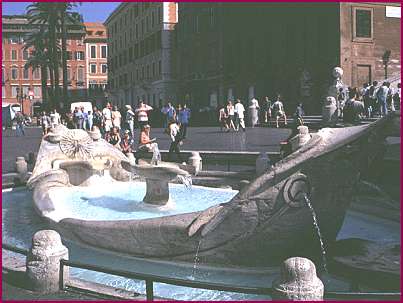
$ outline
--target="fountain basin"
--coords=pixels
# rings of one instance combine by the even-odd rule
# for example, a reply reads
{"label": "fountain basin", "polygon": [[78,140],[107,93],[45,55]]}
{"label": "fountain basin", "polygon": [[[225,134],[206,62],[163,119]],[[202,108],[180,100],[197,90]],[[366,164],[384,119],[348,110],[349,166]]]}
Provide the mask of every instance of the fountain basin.
{"label": "fountain basin", "polygon": [[146,186],[147,190],[143,200],[146,203],[158,205],[165,205],[169,200],[169,181],[173,180],[179,176],[183,176],[190,177],[189,173],[179,168],[179,166],[173,163],[161,162],[157,165],[148,164],[146,163],[138,165],[125,161],[121,161],[122,168],[129,172],[137,174],[141,177],[145,178],[146,182]]}
{"label": "fountain basin", "polygon": [[[385,126],[389,120],[389,116],[367,125],[337,129],[322,129],[311,138],[304,146],[287,157],[253,181],[229,201],[208,207],[204,210],[161,217],[137,220],[98,220],[94,221],[71,218],[61,219],[56,225],[62,234],[90,245],[139,256],[156,258],[192,261],[199,247],[199,257],[205,262],[255,266],[274,263],[291,255],[306,255],[304,248],[318,246],[318,240],[313,229],[311,213],[301,197],[308,196],[317,215],[317,219],[325,244],[333,242],[343,222],[346,210],[354,195],[361,171],[365,170],[379,151],[385,135]],[[43,169],[43,175],[37,175],[36,167],[29,183],[34,189],[34,202],[41,216],[49,217],[49,212],[56,210],[57,200],[50,195],[50,188],[73,186],[68,181],[68,175],[45,166],[47,159],[61,155],[51,153],[57,146],[43,141],[38,156],[37,165]],[[122,155],[117,158],[115,149],[102,140],[98,140],[97,147],[92,149],[99,155],[117,160],[112,163],[116,169],[123,171],[128,159]],[[133,169],[143,169],[144,176],[153,177],[153,166],[135,167]],[[170,178],[175,174],[166,173],[167,168],[154,174]],[[97,186],[105,186],[101,179]],[[114,187],[113,183],[109,183],[108,187]]]}

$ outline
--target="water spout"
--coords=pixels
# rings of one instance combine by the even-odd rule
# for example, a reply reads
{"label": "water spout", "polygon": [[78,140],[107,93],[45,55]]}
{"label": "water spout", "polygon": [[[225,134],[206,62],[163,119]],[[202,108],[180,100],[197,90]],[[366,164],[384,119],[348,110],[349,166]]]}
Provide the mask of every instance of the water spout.
{"label": "water spout", "polygon": [[187,189],[191,189],[192,187],[192,179],[190,174],[188,175],[179,175],[178,174],[177,179],[180,183],[184,184],[184,185]]}
{"label": "water spout", "polygon": [[326,273],[328,273],[327,266],[326,252],[324,242],[320,229],[317,219],[316,213],[310,201],[309,197],[305,194],[304,195],[304,199],[306,204],[310,210],[312,215],[313,220],[313,224],[319,239],[321,248],[321,252],[323,269],[324,269]]}
{"label": "water spout", "polygon": [[192,275],[188,278],[191,280],[195,280],[197,270],[197,266],[200,260],[200,258],[198,256],[202,240],[203,239],[200,239],[197,247],[194,259],[193,269],[192,271]]}
{"label": "water spout", "polygon": [[151,165],[158,165],[161,160],[161,156],[158,145],[157,143],[153,143],[152,146],[152,153],[153,153],[151,161]]}

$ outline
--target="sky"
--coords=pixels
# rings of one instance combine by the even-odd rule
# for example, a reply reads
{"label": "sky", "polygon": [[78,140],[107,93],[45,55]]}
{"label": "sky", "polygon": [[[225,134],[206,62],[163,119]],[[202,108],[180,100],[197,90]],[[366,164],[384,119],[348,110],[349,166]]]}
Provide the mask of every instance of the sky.
{"label": "sky", "polygon": [[[77,11],[83,15],[85,22],[104,22],[110,14],[121,2],[81,2],[82,4],[77,6],[77,8],[73,11]],[[27,6],[33,2],[2,2],[2,15],[13,15],[24,14]]]}

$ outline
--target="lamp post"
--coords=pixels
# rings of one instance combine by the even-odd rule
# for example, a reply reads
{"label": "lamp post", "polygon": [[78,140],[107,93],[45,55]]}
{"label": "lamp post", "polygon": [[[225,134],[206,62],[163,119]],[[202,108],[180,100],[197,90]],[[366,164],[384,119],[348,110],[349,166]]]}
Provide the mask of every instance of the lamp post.
{"label": "lamp post", "polygon": [[23,92],[21,88],[22,87],[18,87],[16,88],[17,92],[17,101],[19,102],[20,106],[20,110],[22,114],[24,113],[23,109],[24,101],[27,97]]}

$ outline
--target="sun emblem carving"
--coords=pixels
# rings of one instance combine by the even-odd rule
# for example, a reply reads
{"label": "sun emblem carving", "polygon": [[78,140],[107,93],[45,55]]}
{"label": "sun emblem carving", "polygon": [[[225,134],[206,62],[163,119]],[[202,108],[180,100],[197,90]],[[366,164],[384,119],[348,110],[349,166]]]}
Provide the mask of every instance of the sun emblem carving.
{"label": "sun emblem carving", "polygon": [[75,130],[70,130],[64,133],[61,138],[59,145],[61,150],[64,154],[70,158],[75,159],[85,159],[92,158],[93,145],[93,141],[89,135],[85,131],[78,129],[73,129]]}

